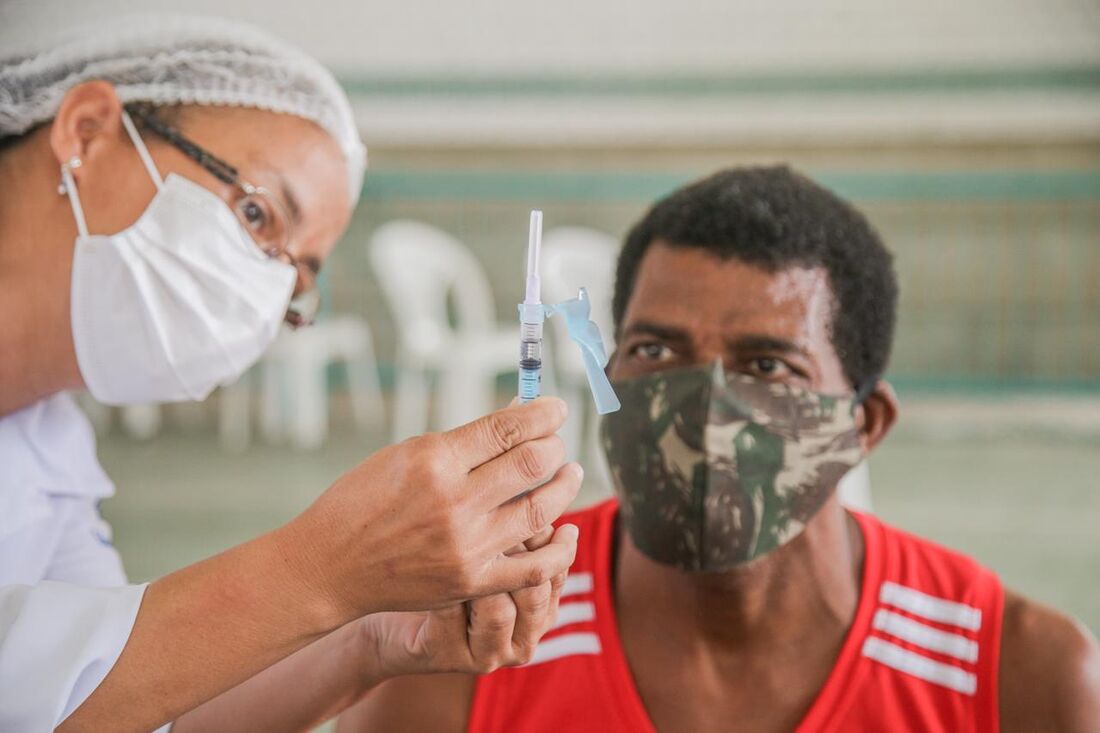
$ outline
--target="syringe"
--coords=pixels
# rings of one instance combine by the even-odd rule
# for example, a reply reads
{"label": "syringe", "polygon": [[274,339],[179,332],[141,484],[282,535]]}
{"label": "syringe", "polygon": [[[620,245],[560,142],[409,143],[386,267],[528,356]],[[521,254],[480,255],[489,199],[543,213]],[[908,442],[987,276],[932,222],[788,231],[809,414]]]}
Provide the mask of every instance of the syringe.
{"label": "syringe", "polygon": [[539,260],[542,232],[542,211],[533,209],[530,218],[530,224],[525,299],[519,307],[521,330],[519,370],[519,402],[526,403],[539,397],[541,380],[543,324],[545,317],[545,311],[541,301],[541,289],[539,275]]}

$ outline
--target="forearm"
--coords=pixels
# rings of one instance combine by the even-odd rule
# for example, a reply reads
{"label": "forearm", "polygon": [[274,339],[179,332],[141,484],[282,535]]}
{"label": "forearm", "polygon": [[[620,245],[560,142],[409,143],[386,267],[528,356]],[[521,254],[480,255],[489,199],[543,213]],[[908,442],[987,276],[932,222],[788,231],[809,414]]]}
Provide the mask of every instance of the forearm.
{"label": "forearm", "polygon": [[231,688],[329,632],[344,621],[306,588],[276,531],[155,581],[147,590],[128,641],[114,667],[99,686],[58,729],[61,733],[90,730],[149,731]]}
{"label": "forearm", "polygon": [[353,621],[180,718],[173,727],[173,733],[198,733],[207,732],[230,733],[260,730],[276,733],[310,730],[349,707],[381,680],[374,656],[365,653],[360,621]]}

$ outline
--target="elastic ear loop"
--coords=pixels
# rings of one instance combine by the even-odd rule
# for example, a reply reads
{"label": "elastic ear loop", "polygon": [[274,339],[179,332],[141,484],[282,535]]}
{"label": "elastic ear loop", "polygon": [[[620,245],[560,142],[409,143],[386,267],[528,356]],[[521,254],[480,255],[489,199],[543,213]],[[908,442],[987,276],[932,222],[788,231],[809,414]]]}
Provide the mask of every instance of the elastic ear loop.
{"label": "elastic ear loop", "polygon": [[77,227],[79,235],[83,237],[88,237],[88,231],[84,214],[75,183],[71,171],[70,164],[67,162],[61,165],[61,176],[64,190],[69,200]]}
{"label": "elastic ear loop", "polygon": [[146,146],[127,111],[123,108],[121,118],[124,126],[140,157],[143,164],[154,183],[158,191],[163,188],[163,180],[150,155]]}
{"label": "elastic ear loop", "polygon": [[[163,180],[129,114],[123,108],[121,116],[122,123],[137,151],[142,163],[158,191],[163,188]],[[69,200],[77,226],[78,232],[82,237],[88,236],[86,221],[69,163],[61,164],[61,176],[64,190]]]}

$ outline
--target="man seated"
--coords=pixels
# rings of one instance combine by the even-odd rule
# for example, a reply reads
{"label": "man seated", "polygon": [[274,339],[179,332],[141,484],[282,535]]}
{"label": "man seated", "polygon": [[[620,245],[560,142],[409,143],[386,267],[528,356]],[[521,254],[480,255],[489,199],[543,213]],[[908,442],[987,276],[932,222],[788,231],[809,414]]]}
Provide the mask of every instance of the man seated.
{"label": "man seated", "polygon": [[834,491],[841,476],[882,441],[898,418],[898,402],[884,375],[894,330],[897,290],[891,256],[862,214],[830,192],[784,167],[727,170],[681,189],[657,203],[631,231],[619,259],[613,306],[617,347],[608,368],[624,407],[603,420],[602,436],[619,497],[563,519],[580,526],[580,549],[563,593],[558,625],[539,644],[529,665],[484,676],[407,677],[385,684],[342,718],[339,731],[599,732],[708,731],[1100,731],[1100,653],[1093,637],[1072,619],[1003,588],[996,575],[973,560],[841,506]]}

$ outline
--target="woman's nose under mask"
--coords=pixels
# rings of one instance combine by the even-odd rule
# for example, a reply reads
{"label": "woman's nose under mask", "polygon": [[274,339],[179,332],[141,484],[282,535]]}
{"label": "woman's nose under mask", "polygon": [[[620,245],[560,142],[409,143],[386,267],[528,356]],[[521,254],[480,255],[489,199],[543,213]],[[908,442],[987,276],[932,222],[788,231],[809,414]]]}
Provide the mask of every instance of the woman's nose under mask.
{"label": "woman's nose under mask", "polygon": [[855,396],[828,396],[743,375],[724,372],[719,361],[712,366],[671,370],[615,383],[623,409],[603,417],[601,436],[621,504],[621,517],[636,547],[653,560],[690,571],[713,572],[726,570],[764,555],[794,539],[828,499],[842,476],[863,458],[854,416]]}

